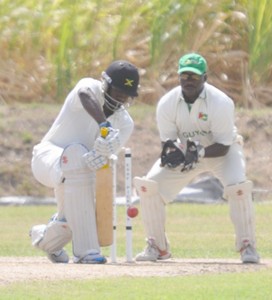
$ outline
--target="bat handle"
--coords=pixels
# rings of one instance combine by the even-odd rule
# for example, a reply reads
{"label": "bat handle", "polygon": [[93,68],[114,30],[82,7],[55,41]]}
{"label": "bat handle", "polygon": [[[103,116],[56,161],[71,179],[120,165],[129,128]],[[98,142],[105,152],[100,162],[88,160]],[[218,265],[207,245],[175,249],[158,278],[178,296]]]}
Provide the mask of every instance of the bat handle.
{"label": "bat handle", "polygon": [[[107,134],[108,136],[109,130],[107,127],[101,127],[100,129],[100,133],[101,137],[106,138]],[[102,169],[106,169],[109,168],[109,164],[107,164],[103,166]]]}
{"label": "bat handle", "polygon": [[101,127],[100,129],[100,133],[103,138],[106,138],[107,134],[108,136],[109,130],[107,127]]}

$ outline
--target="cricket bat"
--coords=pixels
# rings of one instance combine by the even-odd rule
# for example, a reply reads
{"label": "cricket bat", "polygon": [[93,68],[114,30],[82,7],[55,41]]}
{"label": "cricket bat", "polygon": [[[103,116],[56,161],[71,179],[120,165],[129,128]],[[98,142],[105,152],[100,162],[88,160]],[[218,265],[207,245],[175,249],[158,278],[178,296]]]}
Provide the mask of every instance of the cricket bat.
{"label": "cricket bat", "polygon": [[[109,164],[107,164],[96,172],[96,219],[98,239],[99,243],[101,247],[110,246],[113,242],[113,182],[112,169]],[[108,128],[102,127],[100,131],[102,137],[106,137],[108,133]]]}

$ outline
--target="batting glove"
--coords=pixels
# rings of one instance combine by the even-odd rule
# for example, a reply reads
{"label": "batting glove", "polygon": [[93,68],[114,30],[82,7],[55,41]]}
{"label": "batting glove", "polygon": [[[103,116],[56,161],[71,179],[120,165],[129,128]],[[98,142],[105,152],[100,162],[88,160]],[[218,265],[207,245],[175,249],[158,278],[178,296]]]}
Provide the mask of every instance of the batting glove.
{"label": "batting glove", "polygon": [[95,171],[102,168],[103,167],[108,163],[108,159],[106,157],[99,154],[98,154],[94,149],[89,152],[83,155],[83,160],[84,158],[85,162],[90,169]]}
{"label": "batting glove", "polygon": [[108,129],[108,133],[106,137],[99,136],[96,140],[94,144],[94,150],[99,154],[106,157],[110,157],[112,155],[117,153],[121,146],[120,138],[119,135],[119,131],[118,129],[114,129],[109,127]]}

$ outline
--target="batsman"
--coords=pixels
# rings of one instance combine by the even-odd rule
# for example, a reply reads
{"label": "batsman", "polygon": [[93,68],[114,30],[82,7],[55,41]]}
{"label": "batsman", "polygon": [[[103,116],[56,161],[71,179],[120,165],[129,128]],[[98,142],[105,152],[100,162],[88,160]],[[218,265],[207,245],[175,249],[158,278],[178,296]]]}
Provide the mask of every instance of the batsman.
{"label": "batsman", "polygon": [[243,139],[238,133],[235,124],[234,102],[227,95],[207,82],[207,63],[204,57],[196,53],[188,53],[180,58],[179,62],[178,73],[180,84],[172,89],[161,98],[157,106],[157,123],[162,145],[161,159],[157,160],[145,177],[134,177],[134,184],[140,197],[142,219],[145,230],[147,245],[143,252],[139,253],[136,257],[136,261],[153,261],[167,259],[171,256],[170,245],[165,232],[166,217],[165,212],[165,205],[174,200],[182,188],[203,172],[210,172],[219,179],[224,187],[225,196],[228,201],[231,220],[234,226],[236,237],[235,245],[243,263],[259,263],[259,256],[256,250],[254,215],[252,200],[252,182],[247,180],[243,150]]}
{"label": "batsman", "polygon": [[[69,256],[63,247],[72,240],[73,258],[73,263],[92,264],[101,264],[106,263],[106,259],[101,253],[101,241],[105,237],[98,235],[99,222],[112,218],[111,211],[97,211],[97,207],[104,208],[100,201],[107,201],[111,191],[110,177],[103,173],[104,184],[96,189],[96,182],[101,171],[109,165],[109,159],[112,155],[116,155],[129,139],[133,130],[134,123],[126,108],[130,105],[134,98],[138,96],[139,74],[137,67],[125,60],[117,60],[112,62],[102,74],[100,81],[89,77],[80,80],[68,95],[56,119],[39,144],[34,146],[31,165],[33,174],[37,181],[46,186],[53,189],[57,204],[57,212],[50,220],[48,224],[34,225],[30,231],[32,245],[45,252],[52,263],[69,263]],[[100,234],[104,235],[103,226]],[[112,205],[112,197],[108,204]],[[101,213],[105,215],[101,219]],[[95,219],[98,214],[99,220]]]}

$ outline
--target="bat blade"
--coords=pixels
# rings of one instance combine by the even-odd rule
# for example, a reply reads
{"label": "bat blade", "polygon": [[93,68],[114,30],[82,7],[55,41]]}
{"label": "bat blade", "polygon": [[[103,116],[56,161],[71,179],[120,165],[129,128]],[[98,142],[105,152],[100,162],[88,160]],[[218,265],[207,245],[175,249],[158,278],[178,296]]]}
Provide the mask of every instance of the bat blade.
{"label": "bat blade", "polygon": [[106,167],[98,170],[96,174],[96,219],[98,238],[100,246],[103,247],[111,245],[113,242],[113,186],[112,169],[107,165]]}

